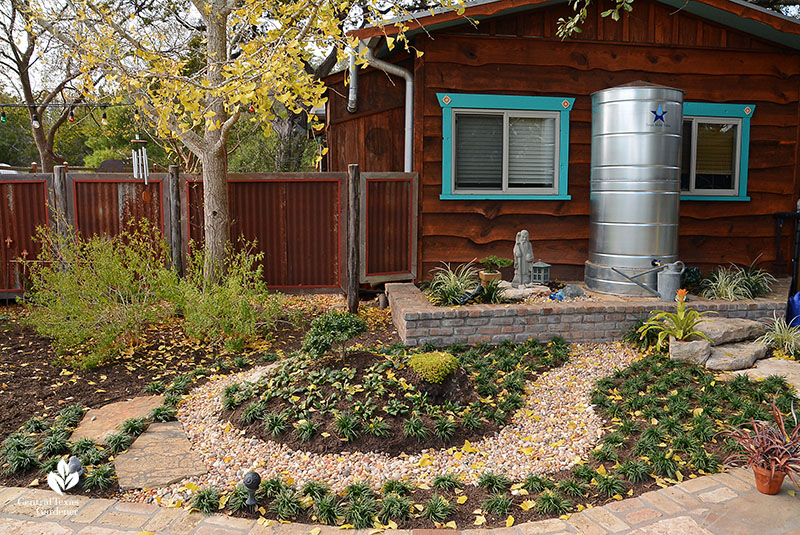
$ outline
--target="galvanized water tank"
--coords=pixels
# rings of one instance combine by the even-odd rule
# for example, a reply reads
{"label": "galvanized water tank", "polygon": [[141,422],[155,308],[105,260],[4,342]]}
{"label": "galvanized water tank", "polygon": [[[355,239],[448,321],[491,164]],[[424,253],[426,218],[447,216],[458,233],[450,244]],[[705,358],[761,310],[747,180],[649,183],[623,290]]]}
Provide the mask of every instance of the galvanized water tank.
{"label": "galvanized water tank", "polygon": [[[589,257],[585,267],[585,282],[588,288],[599,292],[623,295],[654,296],[612,269],[613,267],[631,277],[652,268],[654,261],[673,262],[677,260],[683,91],[640,81],[596,92],[592,96],[592,136]],[[657,288],[657,274],[653,272],[636,279],[653,290]]]}

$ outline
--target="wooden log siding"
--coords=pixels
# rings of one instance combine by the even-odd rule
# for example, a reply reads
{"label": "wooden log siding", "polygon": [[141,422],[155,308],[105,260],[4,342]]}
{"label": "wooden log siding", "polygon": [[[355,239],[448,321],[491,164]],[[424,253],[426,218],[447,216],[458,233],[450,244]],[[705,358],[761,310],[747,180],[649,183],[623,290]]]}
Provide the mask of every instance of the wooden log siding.
{"label": "wooden log siding", "polygon": [[[800,119],[800,53],[740,32],[648,0],[639,4],[618,23],[602,18],[594,4],[582,34],[563,42],[555,36],[556,20],[568,15],[568,6],[552,6],[482,21],[477,28],[464,24],[415,38],[414,46],[425,54],[415,61],[415,170],[420,173],[419,274],[422,279],[441,261],[463,262],[489,255],[511,256],[516,231],[529,228],[536,257],[553,264],[554,277],[581,279],[588,253],[589,183],[591,156],[591,92],[638,80],[685,89],[685,101],[747,103],[757,105],[752,118],[748,186],[749,202],[682,201],[679,250],[681,259],[706,271],[729,262],[748,264],[760,255],[759,265],[774,268],[776,224],[772,212],[794,210],[798,194]],[[442,175],[442,112],[436,92],[507,94],[576,97],[570,118],[569,201],[440,201]],[[792,225],[784,225],[780,266],[790,256]],[[339,151],[333,142],[343,136],[344,123],[331,124],[331,151]],[[331,111],[347,104],[345,99],[331,98]],[[362,86],[359,92],[360,101],[373,99]],[[359,162],[370,160],[369,152],[359,154]],[[393,91],[386,83],[374,91]],[[393,150],[402,153],[402,138]]]}

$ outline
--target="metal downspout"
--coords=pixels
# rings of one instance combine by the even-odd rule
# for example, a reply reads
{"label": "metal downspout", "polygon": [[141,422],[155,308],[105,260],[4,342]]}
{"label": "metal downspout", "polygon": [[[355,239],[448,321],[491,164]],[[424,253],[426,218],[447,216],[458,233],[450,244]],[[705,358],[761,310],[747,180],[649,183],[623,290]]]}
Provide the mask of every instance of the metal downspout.
{"label": "metal downspout", "polygon": [[358,76],[358,67],[356,64],[355,55],[354,51],[351,50],[349,54],[349,90],[347,108],[348,113],[356,113],[357,109]]}
{"label": "metal downspout", "polygon": [[[389,74],[402,77],[405,81],[404,160],[404,172],[412,172],[413,166],[413,117],[414,79],[411,72],[394,64],[375,58],[372,47],[366,46],[365,57],[368,64]],[[355,54],[351,53],[349,58],[350,72],[350,88],[348,104],[348,111],[354,113],[356,109],[357,89],[357,67],[355,63]]]}

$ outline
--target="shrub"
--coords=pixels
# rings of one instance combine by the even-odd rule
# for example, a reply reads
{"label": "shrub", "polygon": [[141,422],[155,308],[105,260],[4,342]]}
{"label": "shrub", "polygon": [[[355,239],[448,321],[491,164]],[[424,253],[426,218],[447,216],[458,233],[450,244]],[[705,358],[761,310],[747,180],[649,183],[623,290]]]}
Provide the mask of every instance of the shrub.
{"label": "shrub", "polygon": [[113,237],[103,236],[82,237],[71,232],[63,234],[40,228],[36,237],[42,250],[36,262],[26,263],[30,276],[30,291],[25,294],[25,306],[30,313],[26,321],[40,334],[52,339],[53,347],[61,355],[83,348],[87,355],[79,359],[70,359],[69,364],[81,368],[91,368],[106,362],[137,341],[146,325],[160,321],[172,313],[172,308],[163,304],[173,301],[178,283],[177,275],[170,269],[169,249],[160,232],[143,220]]}
{"label": "shrub", "polygon": [[443,266],[434,268],[431,272],[433,276],[427,291],[428,297],[434,304],[442,306],[454,305],[458,305],[468,292],[474,291],[478,284],[477,272],[471,262],[460,265],[453,270],[449,264],[443,262]]}
{"label": "shrub", "polygon": [[385,482],[383,488],[382,486],[381,492],[383,495],[396,494],[400,496],[406,496],[410,494],[413,490],[411,486],[407,483],[403,481],[394,479],[390,479]]}
{"label": "shrub", "polygon": [[541,514],[553,514],[562,515],[568,513],[572,506],[571,502],[565,499],[560,495],[549,490],[545,490],[540,494],[535,504],[535,510]]}
{"label": "shrub", "polygon": [[121,433],[115,433],[109,436],[105,441],[108,446],[113,454],[117,454],[122,451],[127,450],[133,442],[133,438],[129,435],[125,433],[119,432]]}
{"label": "shrub", "polygon": [[344,354],[344,343],[367,330],[367,324],[365,320],[357,315],[336,311],[330,311],[312,321],[311,327],[303,341],[302,351],[314,358],[319,358],[336,345],[340,356]]}
{"label": "shrub", "polygon": [[495,255],[491,255],[479,260],[479,263],[486,267],[486,272],[494,273],[498,272],[500,268],[510,267],[514,263],[512,259],[503,257],[499,257]]}
{"label": "shrub", "polygon": [[458,358],[449,353],[436,351],[435,352],[417,353],[410,356],[408,362],[412,369],[424,380],[430,383],[440,384],[448,376],[458,368]]}
{"label": "shrub", "polygon": [[365,529],[373,527],[373,518],[378,514],[378,507],[376,501],[370,496],[364,496],[356,498],[350,499],[343,512],[344,519],[346,523],[351,525],[356,529]]}
{"label": "shrub", "polygon": [[264,252],[254,252],[255,244],[240,238],[237,252],[231,245],[227,249],[222,271],[210,282],[204,278],[203,268],[204,252],[202,248],[192,248],[186,277],[180,283],[180,305],[185,319],[184,328],[190,337],[206,342],[223,345],[230,351],[242,350],[247,343],[272,326],[280,311],[280,302],[276,297],[268,295],[261,264]]}
{"label": "shrub", "polygon": [[241,483],[238,483],[230,495],[226,505],[231,512],[243,511],[248,508],[246,502],[249,495],[245,486]]}

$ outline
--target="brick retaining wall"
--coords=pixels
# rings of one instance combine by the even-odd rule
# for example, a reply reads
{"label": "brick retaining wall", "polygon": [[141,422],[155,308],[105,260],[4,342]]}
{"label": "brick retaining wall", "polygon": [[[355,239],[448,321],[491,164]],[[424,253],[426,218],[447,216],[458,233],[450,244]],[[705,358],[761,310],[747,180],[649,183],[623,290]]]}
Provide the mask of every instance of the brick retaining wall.
{"label": "brick retaining wall", "polygon": [[[430,342],[442,347],[455,343],[473,344],[482,343],[498,344],[506,340],[521,342],[533,337],[544,341],[559,335],[571,342],[603,342],[619,340],[623,333],[637,320],[646,318],[651,311],[674,309],[676,305],[646,298],[636,299],[628,298],[603,302],[587,301],[489,305],[470,305],[462,307],[440,307],[432,305],[415,285],[407,283],[385,284],[395,326],[404,344],[415,346]],[[785,309],[785,302],[767,298],[736,302],[712,301],[691,296],[691,307],[700,311],[716,311],[719,316],[764,320],[772,318],[774,312],[781,316]]]}

